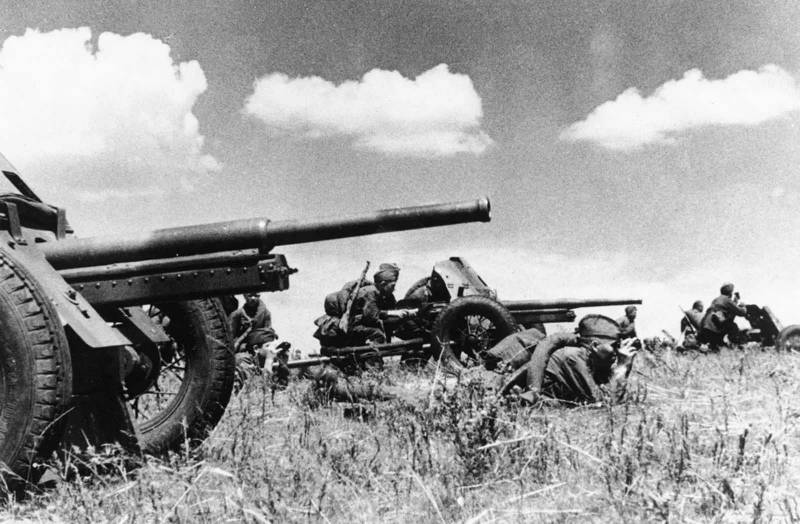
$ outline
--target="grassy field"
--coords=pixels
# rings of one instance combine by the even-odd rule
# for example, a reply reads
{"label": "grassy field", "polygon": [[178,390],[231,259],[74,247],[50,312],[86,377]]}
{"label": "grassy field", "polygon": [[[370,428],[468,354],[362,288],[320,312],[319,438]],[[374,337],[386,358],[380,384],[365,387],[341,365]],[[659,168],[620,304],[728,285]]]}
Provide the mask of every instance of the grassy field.
{"label": "grassy field", "polygon": [[[496,403],[488,392],[474,385],[459,385],[438,398],[416,394],[420,400],[367,405],[360,413],[348,406],[319,406],[302,381],[273,396],[259,379],[232,401],[220,425],[197,453],[148,460],[136,471],[126,473],[118,460],[92,460],[82,469],[91,471],[25,502],[8,501],[0,517],[35,521],[112,522],[571,522],[600,521],[741,522],[800,522],[800,354],[780,354],[755,347],[709,355],[680,355],[665,347],[637,356],[629,388],[630,402],[610,408],[530,408],[511,401]],[[411,376],[391,366],[384,380],[425,386],[434,375],[430,371]],[[73,469],[70,463],[59,465],[62,473]],[[101,466],[113,472],[99,473]]]}

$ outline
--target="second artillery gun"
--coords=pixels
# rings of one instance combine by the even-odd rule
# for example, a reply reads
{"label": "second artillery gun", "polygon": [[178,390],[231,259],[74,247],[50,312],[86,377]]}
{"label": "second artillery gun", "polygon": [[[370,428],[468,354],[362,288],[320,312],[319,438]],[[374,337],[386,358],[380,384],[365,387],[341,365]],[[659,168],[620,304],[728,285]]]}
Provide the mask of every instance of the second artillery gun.
{"label": "second artillery gun", "polygon": [[505,337],[520,329],[536,328],[545,333],[544,324],[571,322],[576,319],[575,308],[641,304],[643,300],[630,298],[610,299],[563,299],[506,301],[498,300],[497,294],[462,257],[452,257],[435,264],[430,276],[420,279],[411,286],[404,299],[398,301],[397,308],[413,310],[413,318],[399,326],[393,334],[403,341],[374,346],[337,347],[322,346],[322,360],[311,359],[303,364],[330,362],[350,366],[347,356],[353,361],[400,355],[406,360],[426,360],[431,356],[458,367],[484,364],[486,352]]}
{"label": "second artillery gun", "polygon": [[129,237],[75,238],[64,210],[44,203],[21,179],[17,171],[0,154],[0,169],[20,193],[0,195],[0,461],[16,480],[35,478],[34,464],[37,455],[62,447],[118,443],[128,450],[157,453],[204,437],[222,416],[232,391],[234,368],[232,342],[227,320],[218,296],[249,292],[286,290],[293,272],[283,255],[270,252],[276,246],[470,222],[491,220],[489,201],[485,198],[475,201],[391,209],[349,217],[278,221],[256,218],[152,231]]}

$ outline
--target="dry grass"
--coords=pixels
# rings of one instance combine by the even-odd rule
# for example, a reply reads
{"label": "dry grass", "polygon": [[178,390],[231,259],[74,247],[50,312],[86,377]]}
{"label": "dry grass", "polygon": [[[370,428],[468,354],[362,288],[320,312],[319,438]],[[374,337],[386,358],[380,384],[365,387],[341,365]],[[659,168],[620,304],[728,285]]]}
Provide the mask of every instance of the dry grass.
{"label": "dry grass", "polygon": [[[213,436],[192,456],[175,455],[164,461],[149,459],[137,471],[125,473],[118,459],[110,461],[112,473],[92,473],[92,466],[81,468],[84,474],[26,502],[8,502],[1,517],[72,522],[212,522],[235,521],[260,522],[559,522],[610,521],[733,522],[800,521],[800,435],[798,431],[800,374],[800,356],[755,348],[712,355],[679,355],[661,346],[643,353],[635,363],[629,403],[611,408],[528,408],[509,401],[498,405],[479,387],[464,385],[437,401],[399,402],[370,405],[359,413],[344,406],[318,406],[301,382],[274,396],[257,380],[233,401]],[[389,380],[426,383],[429,375],[410,377],[393,368]],[[73,469],[61,464],[61,473]]]}

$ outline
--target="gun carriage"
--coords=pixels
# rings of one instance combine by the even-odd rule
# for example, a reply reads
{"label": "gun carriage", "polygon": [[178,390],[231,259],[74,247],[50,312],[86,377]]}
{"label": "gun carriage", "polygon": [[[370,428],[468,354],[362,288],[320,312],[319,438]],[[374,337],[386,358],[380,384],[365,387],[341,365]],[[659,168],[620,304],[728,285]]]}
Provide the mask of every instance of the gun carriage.
{"label": "gun carriage", "polygon": [[275,246],[311,242],[380,233],[490,220],[489,199],[383,210],[350,217],[276,221],[258,218],[156,230],[127,237],[76,238],[62,209],[44,203],[21,179],[15,169],[0,155],[0,168],[19,193],[0,195],[0,462],[15,475],[29,481],[37,474],[32,466],[38,453],[47,453],[59,447],[95,445],[117,442],[130,450],[156,453],[205,437],[222,416],[232,390],[234,367],[231,334],[218,296],[254,291],[282,291],[289,288],[289,276],[298,270],[290,267],[283,255],[270,252]]}

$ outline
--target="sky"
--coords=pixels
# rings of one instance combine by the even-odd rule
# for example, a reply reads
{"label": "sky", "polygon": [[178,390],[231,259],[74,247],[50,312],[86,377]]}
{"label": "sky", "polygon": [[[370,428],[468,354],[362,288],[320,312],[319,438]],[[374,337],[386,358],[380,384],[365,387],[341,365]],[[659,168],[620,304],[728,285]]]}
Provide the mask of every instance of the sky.
{"label": "sky", "polygon": [[[794,269],[800,257],[800,181],[796,175],[800,161],[800,3],[781,1],[556,1],[524,2],[482,1],[282,2],[14,1],[0,0],[0,150],[44,199],[63,208],[79,236],[122,235],[160,228],[259,216],[277,219],[348,215],[384,208],[490,197],[492,222],[274,248],[299,269],[289,291],[264,295],[279,334],[307,352],[315,351],[312,320],[321,313],[324,295],[357,277],[366,260],[400,264],[399,294],[448,256],[464,256],[503,299],[641,297],[638,325],[641,335],[676,334],[682,308],[701,298],[708,304],[724,281],[734,281],[745,302],[769,305],[786,325],[800,322],[800,287]],[[579,311],[622,315],[622,307]]]}

